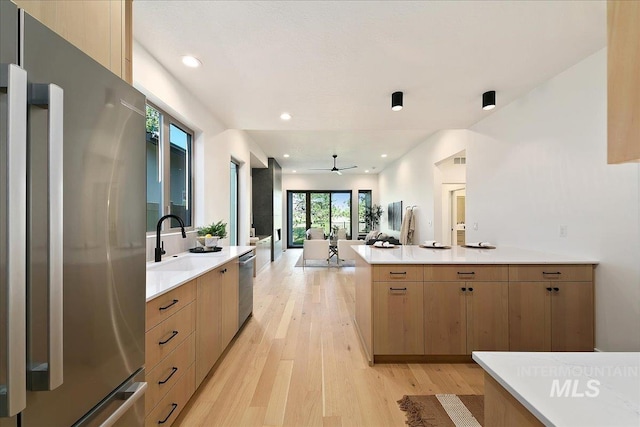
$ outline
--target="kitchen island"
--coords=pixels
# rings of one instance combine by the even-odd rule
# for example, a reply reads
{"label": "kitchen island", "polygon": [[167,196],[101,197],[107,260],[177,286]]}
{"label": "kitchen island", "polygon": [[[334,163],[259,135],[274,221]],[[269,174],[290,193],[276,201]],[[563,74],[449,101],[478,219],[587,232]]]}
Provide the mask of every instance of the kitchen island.
{"label": "kitchen island", "polygon": [[640,353],[606,353],[533,353],[473,352],[473,358],[485,371],[485,394],[484,415],[485,425],[510,427],[515,426],[640,426]]}
{"label": "kitchen island", "polygon": [[449,249],[429,249],[416,246],[399,246],[392,248],[377,248],[365,245],[356,247],[356,307],[355,324],[369,362],[471,361],[471,351],[594,351],[594,271],[597,261],[515,248],[479,249],[456,247]]}
{"label": "kitchen island", "polygon": [[161,424],[170,426],[185,406],[195,391],[212,369],[223,357],[227,348],[239,330],[239,257],[255,250],[253,246],[224,247],[220,252],[202,253],[186,253],[165,257],[158,263],[147,263],[146,283],[147,287],[145,354],[146,381],[149,385],[145,398],[145,425],[149,426]]}

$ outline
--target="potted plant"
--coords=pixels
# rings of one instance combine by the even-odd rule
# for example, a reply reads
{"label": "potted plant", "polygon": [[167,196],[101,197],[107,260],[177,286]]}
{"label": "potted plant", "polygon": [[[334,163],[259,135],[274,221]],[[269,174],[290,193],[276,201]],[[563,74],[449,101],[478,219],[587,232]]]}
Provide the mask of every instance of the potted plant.
{"label": "potted plant", "polygon": [[368,231],[371,231],[376,229],[379,223],[381,218],[384,211],[380,205],[375,204],[370,207],[366,207],[366,209],[364,217],[366,226]]}
{"label": "potted plant", "polygon": [[212,247],[216,247],[219,239],[222,239],[227,237],[226,229],[227,223],[220,221],[216,222],[209,225],[197,228],[198,240],[203,246]]}

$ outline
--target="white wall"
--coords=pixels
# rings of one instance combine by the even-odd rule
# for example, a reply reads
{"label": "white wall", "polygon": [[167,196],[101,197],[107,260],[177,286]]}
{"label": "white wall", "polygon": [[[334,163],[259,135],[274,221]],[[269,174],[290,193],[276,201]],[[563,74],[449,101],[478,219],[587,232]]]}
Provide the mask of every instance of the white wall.
{"label": "white wall", "polygon": [[441,195],[442,174],[435,164],[444,160],[465,149],[470,134],[469,130],[447,130],[438,132],[387,167],[379,175],[380,203],[385,211],[381,220],[381,231],[394,236],[398,236],[400,232],[388,230],[387,224],[387,207],[389,203],[403,201],[403,208],[415,205],[414,212],[416,216],[416,228],[414,234],[414,244],[427,240],[437,240],[442,241],[442,227],[437,227],[442,216]]}
{"label": "white wall", "polygon": [[[565,71],[509,105],[501,107],[467,131],[451,134],[445,132],[430,138],[394,165],[380,173],[380,189],[384,199],[412,197],[428,204],[422,179],[427,179],[430,173],[425,171],[407,188],[402,188],[411,182],[404,175],[432,164],[442,142],[467,149],[467,199],[466,212],[468,241],[489,241],[501,246],[514,246],[600,260],[596,273],[596,345],[601,351],[640,351],[640,192],[640,164],[606,165],[606,50],[602,50]],[[430,229],[421,221],[419,236],[429,235]],[[567,225],[567,237],[559,237],[560,225]],[[473,223],[478,223],[478,231],[473,230]],[[428,215],[433,215],[431,204]]]}
{"label": "white wall", "polygon": [[[229,197],[230,175],[230,162],[232,158],[241,164],[239,189],[241,215],[239,223],[238,245],[248,244],[250,221],[250,159],[251,153],[259,160],[266,164],[268,156],[242,131],[229,129],[222,123],[176,79],[165,69],[138,43],[134,43],[134,67],[133,74],[135,87],[146,95],[149,100],[195,131],[194,144],[195,163],[194,168],[195,179],[194,188],[194,217],[195,226],[200,226],[219,220],[229,223],[230,202]],[[179,233],[169,233],[162,236],[167,254],[179,253],[195,245],[195,231],[188,233],[188,239],[182,239]],[[147,260],[153,259],[153,250],[155,243],[155,236],[147,236]],[[226,238],[221,244],[228,244]]]}
{"label": "white wall", "polygon": [[333,173],[319,174],[289,174],[283,174],[283,212],[284,216],[283,221],[283,248],[287,245],[288,226],[287,209],[287,190],[352,190],[352,201],[352,238],[357,237],[358,210],[357,212],[358,194],[359,190],[372,190],[372,204],[378,203],[378,177],[374,174],[348,174],[338,175]]}

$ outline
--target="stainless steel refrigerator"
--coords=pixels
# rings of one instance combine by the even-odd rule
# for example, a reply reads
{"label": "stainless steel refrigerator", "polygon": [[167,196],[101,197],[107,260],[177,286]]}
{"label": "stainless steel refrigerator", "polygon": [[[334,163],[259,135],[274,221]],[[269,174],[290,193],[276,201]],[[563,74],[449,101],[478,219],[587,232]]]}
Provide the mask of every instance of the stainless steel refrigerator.
{"label": "stainless steel refrigerator", "polygon": [[11,3],[0,0],[0,426],[18,426],[123,425],[142,425],[144,416],[145,231],[145,98],[139,92]]}

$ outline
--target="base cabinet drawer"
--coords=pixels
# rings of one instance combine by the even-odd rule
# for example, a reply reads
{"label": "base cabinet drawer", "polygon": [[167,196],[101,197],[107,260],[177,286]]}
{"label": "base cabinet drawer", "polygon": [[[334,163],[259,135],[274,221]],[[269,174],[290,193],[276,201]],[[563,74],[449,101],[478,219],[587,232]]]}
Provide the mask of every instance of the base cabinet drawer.
{"label": "base cabinet drawer", "polygon": [[509,266],[509,281],[514,282],[556,281],[569,281],[580,282],[593,280],[593,265],[565,265],[549,264],[547,265],[513,265]]}
{"label": "base cabinet drawer", "polygon": [[377,282],[380,281],[422,281],[422,266],[414,265],[375,265],[373,268],[373,281]]}
{"label": "base cabinet drawer", "polygon": [[166,427],[171,426],[177,417],[184,408],[195,391],[195,373],[194,364],[191,364],[187,371],[182,377],[177,380],[175,385],[168,392],[165,396],[146,418],[145,423],[145,427],[156,427],[161,426]]}
{"label": "base cabinet drawer", "polygon": [[145,330],[148,331],[164,320],[175,314],[195,299],[195,280],[183,285],[146,303],[146,326]]}
{"label": "base cabinet drawer", "polygon": [[184,308],[149,331],[145,335],[145,341],[146,349],[145,362],[147,369],[152,370],[162,359],[166,357],[194,331],[195,325],[195,304],[191,303]]}
{"label": "base cabinet drawer", "polygon": [[168,392],[179,380],[185,373],[195,360],[195,334],[192,333],[187,339],[183,341],[180,345],[149,372],[146,377],[148,388],[145,397],[145,406],[147,415],[151,412]]}

